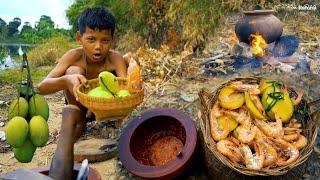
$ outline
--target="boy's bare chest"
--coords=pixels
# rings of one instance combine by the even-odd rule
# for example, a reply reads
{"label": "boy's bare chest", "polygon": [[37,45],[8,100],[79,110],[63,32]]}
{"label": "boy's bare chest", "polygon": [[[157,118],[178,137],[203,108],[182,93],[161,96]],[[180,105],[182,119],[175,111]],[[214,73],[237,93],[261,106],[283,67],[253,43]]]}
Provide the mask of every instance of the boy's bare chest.
{"label": "boy's bare chest", "polygon": [[87,65],[86,70],[86,78],[88,79],[92,79],[97,78],[100,72],[104,71],[108,71],[110,72],[115,70],[114,66],[113,65],[109,63],[104,63],[106,64],[95,64]]}

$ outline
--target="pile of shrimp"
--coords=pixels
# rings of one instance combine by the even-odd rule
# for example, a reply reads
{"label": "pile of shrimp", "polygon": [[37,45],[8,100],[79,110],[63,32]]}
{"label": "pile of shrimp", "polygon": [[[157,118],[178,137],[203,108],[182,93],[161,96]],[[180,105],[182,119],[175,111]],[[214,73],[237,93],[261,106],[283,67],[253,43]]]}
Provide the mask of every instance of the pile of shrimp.
{"label": "pile of shrimp", "polygon": [[[275,114],[275,122],[264,120],[260,120],[253,117],[245,104],[235,110],[229,110],[221,107],[218,99],[213,106],[210,113],[210,129],[212,138],[217,142],[217,150],[229,159],[234,163],[239,163],[245,165],[247,168],[257,170],[264,168],[273,168],[288,165],[297,160],[300,150],[307,145],[307,141],[306,137],[302,135],[301,123],[297,120],[293,118],[288,122],[290,123],[283,124],[281,120],[277,114]],[[222,116],[226,116],[236,120],[239,124],[237,128],[238,135],[236,137],[228,127],[222,128],[218,123],[218,118]],[[243,84],[239,81],[231,84],[232,87],[241,92],[245,91],[256,97],[258,97],[259,91],[258,85],[247,84]],[[253,101],[257,107],[261,107],[260,98],[257,98]],[[293,100],[294,104],[299,104],[299,100]],[[264,111],[264,109],[259,108],[259,110]]]}

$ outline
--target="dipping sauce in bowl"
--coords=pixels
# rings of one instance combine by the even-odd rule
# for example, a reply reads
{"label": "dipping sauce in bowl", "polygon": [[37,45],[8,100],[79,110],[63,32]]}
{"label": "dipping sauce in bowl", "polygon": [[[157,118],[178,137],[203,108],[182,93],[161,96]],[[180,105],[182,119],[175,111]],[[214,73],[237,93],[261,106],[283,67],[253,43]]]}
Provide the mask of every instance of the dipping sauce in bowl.
{"label": "dipping sauce in bowl", "polygon": [[151,157],[150,157],[153,164],[157,166],[165,164],[176,157],[181,151],[183,147],[183,144],[181,140],[173,136],[167,136],[157,140],[150,148],[151,153]]}

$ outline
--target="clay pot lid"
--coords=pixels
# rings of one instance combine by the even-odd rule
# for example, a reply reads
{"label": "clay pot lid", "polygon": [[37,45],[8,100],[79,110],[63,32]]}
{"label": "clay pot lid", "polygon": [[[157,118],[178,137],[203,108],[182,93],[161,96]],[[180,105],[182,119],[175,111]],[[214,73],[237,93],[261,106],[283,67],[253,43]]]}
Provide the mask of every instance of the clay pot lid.
{"label": "clay pot lid", "polygon": [[[147,111],[143,113],[139,116],[133,119],[126,128],[120,138],[119,145],[119,150],[120,160],[127,169],[132,173],[141,177],[148,178],[158,178],[166,176],[177,172],[186,164],[193,154],[195,150],[197,141],[197,135],[196,128],[194,123],[189,116],[182,112],[177,109],[165,108],[158,108]],[[181,152],[182,156],[174,159],[163,165],[157,166],[153,166],[145,165],[137,161],[133,156],[131,152],[130,145],[130,141],[133,134],[138,127],[142,124],[148,120],[158,116],[169,116],[175,119],[180,122],[185,129],[186,133],[186,141],[184,146]]]}
{"label": "clay pot lid", "polygon": [[272,10],[255,10],[251,11],[244,11],[242,12],[246,15],[265,15],[272,14],[276,11]]}

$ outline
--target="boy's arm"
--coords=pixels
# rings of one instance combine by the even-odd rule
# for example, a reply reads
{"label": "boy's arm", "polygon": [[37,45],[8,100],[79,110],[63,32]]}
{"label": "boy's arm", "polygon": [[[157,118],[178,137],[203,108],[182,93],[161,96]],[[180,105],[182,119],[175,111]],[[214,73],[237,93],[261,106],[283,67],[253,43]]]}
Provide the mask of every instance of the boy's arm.
{"label": "boy's arm", "polygon": [[69,92],[74,92],[76,86],[82,83],[86,83],[86,79],[82,74],[65,75],[66,71],[78,57],[76,56],[80,56],[75,52],[67,52],[59,61],[59,62],[43,81],[38,84],[37,87],[41,95],[42,94],[48,94],[56,92],[67,88],[71,91]]}
{"label": "boy's arm", "polygon": [[125,60],[122,56],[121,54],[116,52],[115,54],[114,52],[114,55],[113,62],[115,66],[115,71],[118,77],[121,77],[126,78],[127,76],[127,66]]}

